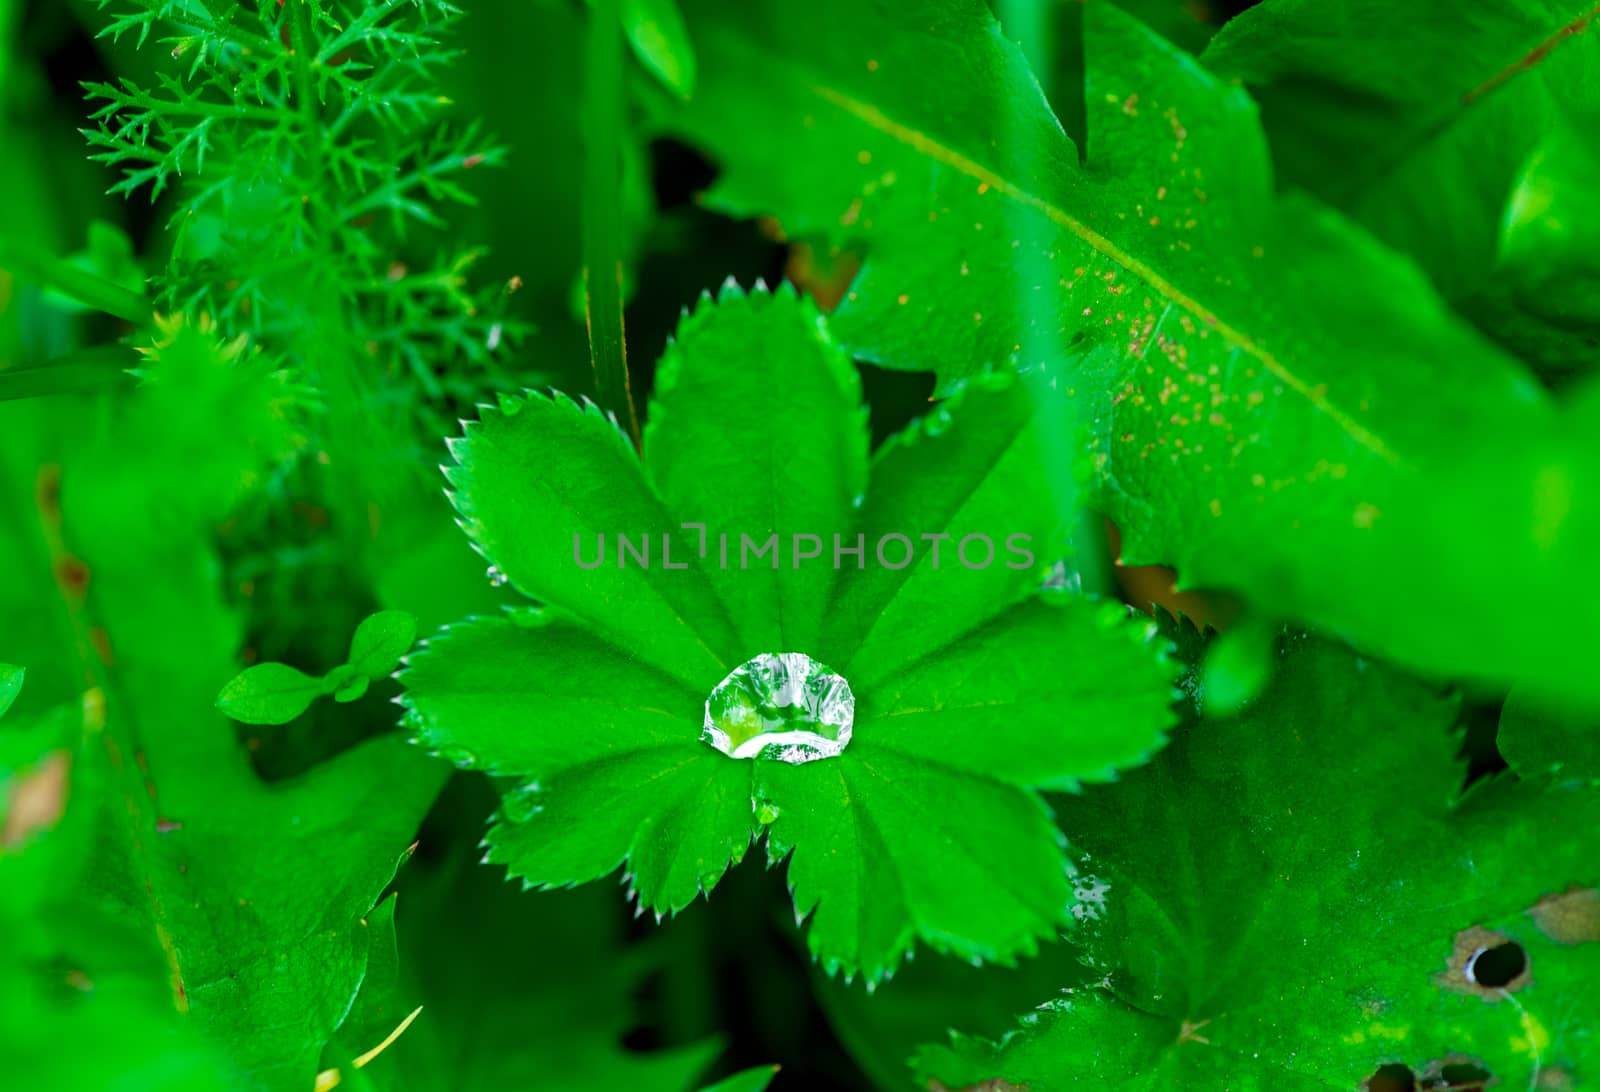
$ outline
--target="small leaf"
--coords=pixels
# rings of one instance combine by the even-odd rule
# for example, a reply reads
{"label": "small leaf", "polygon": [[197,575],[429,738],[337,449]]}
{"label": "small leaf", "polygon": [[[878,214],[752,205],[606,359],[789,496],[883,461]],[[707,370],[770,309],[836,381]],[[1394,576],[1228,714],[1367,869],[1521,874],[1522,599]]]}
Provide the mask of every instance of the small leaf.
{"label": "small leaf", "polygon": [[1531,155],[1508,200],[1501,231],[1499,253],[1501,267],[1516,287],[1518,303],[1573,331],[1591,347],[1588,364],[1600,364],[1600,355],[1592,351],[1600,339],[1600,211],[1596,210],[1593,195],[1600,191],[1600,154],[1587,130],[1565,125],[1553,132]]}
{"label": "small leaf", "polygon": [[732,1075],[702,1089],[701,1092],[764,1092],[778,1073],[780,1067],[776,1065],[770,1065],[751,1068]]}
{"label": "small leaf", "polygon": [[682,16],[678,10],[676,0],[623,0],[621,12],[624,31],[635,54],[643,66],[658,78],[668,88],[685,100],[693,96],[696,79],[696,58]]}
{"label": "small leaf", "polygon": [[4,715],[16,699],[23,685],[26,668],[20,666],[8,664],[0,664],[0,715]]}
{"label": "small leaf", "polygon": [[417,621],[414,615],[404,611],[392,610],[374,613],[360,623],[351,641],[348,664],[368,680],[377,680],[391,674],[415,642],[417,633]]}
{"label": "small leaf", "polygon": [[1223,717],[1236,713],[1259,694],[1270,680],[1275,649],[1275,631],[1255,618],[1239,624],[1211,643],[1206,655],[1202,675],[1202,707],[1208,716]]}
{"label": "small leaf", "polygon": [[358,675],[334,691],[333,697],[336,702],[343,703],[349,703],[358,700],[365,695],[370,685],[370,679],[363,675]]}
{"label": "small leaf", "polygon": [[216,700],[216,707],[234,719],[247,724],[270,725],[284,724],[301,715],[317,697],[329,692],[331,688],[325,680],[310,676],[286,664],[270,662],[250,667],[224,685]]}

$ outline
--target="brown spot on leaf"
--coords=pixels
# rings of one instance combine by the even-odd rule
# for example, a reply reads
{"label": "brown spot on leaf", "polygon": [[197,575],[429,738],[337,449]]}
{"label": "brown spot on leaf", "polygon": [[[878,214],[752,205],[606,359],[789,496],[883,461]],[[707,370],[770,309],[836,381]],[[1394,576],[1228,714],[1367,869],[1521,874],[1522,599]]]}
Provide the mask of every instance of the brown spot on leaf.
{"label": "brown spot on leaf", "polygon": [[66,751],[57,751],[44,758],[36,767],[13,782],[0,831],[0,850],[9,850],[18,847],[36,833],[52,828],[60,818],[66,802],[70,759]]}
{"label": "brown spot on leaf", "polygon": [[1531,968],[1521,947],[1503,934],[1476,925],[1457,934],[1454,941],[1448,969],[1435,977],[1436,984],[1451,991],[1476,995],[1490,1002],[1500,1001],[1506,994],[1519,990],[1531,983]]}
{"label": "brown spot on leaf", "polygon": [[1600,943],[1600,889],[1583,889],[1573,888],[1562,894],[1546,896],[1527,911],[1543,933],[1551,939],[1561,944]]}
{"label": "brown spot on leaf", "polygon": [[823,252],[804,242],[798,242],[791,246],[784,275],[803,292],[810,295],[824,313],[831,313],[843,299],[847,290],[860,268],[860,258],[849,251]]}
{"label": "brown spot on leaf", "polygon": [[65,596],[72,602],[82,601],[89,585],[90,573],[87,565],[77,558],[69,556],[61,556],[55,560],[55,577],[58,585]]}

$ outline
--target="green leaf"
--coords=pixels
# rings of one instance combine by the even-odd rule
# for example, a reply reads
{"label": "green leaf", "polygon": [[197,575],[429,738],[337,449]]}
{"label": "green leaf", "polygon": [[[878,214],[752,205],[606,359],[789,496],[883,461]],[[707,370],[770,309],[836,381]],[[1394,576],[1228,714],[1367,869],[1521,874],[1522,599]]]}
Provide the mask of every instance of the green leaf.
{"label": "green leaf", "polygon": [[310,676],[286,664],[267,662],[247,668],[225,684],[215,701],[216,707],[229,716],[244,723],[266,725],[285,724],[303,714],[315,699],[334,690],[325,679]]}
{"label": "green leaf", "polygon": [[[875,454],[858,530],[874,545],[871,565],[847,570],[829,617],[828,644],[847,650],[837,658],[863,684],[884,679],[982,625],[1013,604],[1036,593],[1051,563],[1063,557],[1069,516],[1057,505],[1063,488],[1051,454],[1052,410],[1060,405],[1047,382],[1021,382],[1003,373],[975,376],[920,421],[890,437]],[[974,569],[962,560],[970,544],[974,565],[986,556],[985,538],[997,554],[989,564]]]}
{"label": "green leaf", "polygon": [[790,854],[788,877],[798,914],[815,913],[807,939],[812,953],[829,973],[860,974],[870,985],[892,973],[918,937],[938,951],[970,960],[1008,963],[1037,953],[1039,943],[1053,938],[1071,901],[1071,888],[1049,809],[1033,794],[938,761],[872,744],[865,724],[860,738],[836,761],[815,763],[813,769],[766,762],[759,775],[763,804],[773,819],[768,829],[769,856],[776,861]]}
{"label": "green leaf", "polygon": [[[1055,528],[1062,520],[1032,432],[1033,393],[1012,380],[984,381],[885,447],[858,512],[864,454],[857,387],[815,310],[792,294],[727,290],[686,318],[665,363],[645,447],[650,491],[612,425],[538,398],[492,412],[458,445],[457,504],[488,557],[521,588],[559,587],[544,609],[449,626],[408,661],[404,700],[418,743],[460,764],[512,779],[488,838],[489,856],[532,887],[582,884],[622,867],[641,908],[672,914],[712,887],[764,827],[772,862],[787,859],[797,913],[815,915],[809,947],[827,969],[876,981],[891,973],[916,939],[972,959],[1007,961],[1034,950],[1069,920],[1070,882],[1060,838],[1036,789],[1104,779],[1160,746],[1172,696],[1164,643],[1123,608],[1040,594],[1046,554],[1007,569],[1001,556],[935,564],[928,544],[915,543],[916,562],[879,579],[874,542],[835,580],[831,556],[807,568],[789,532],[806,527],[824,543],[886,528],[953,537]],[[664,651],[732,647],[732,662],[793,651],[839,667],[855,696],[853,736],[838,756],[797,765],[775,759],[735,760],[702,740],[709,694],[725,675]],[[775,532],[782,564],[749,566],[713,547],[679,554],[685,568],[562,567],[570,528],[658,527],[699,512],[709,540]],[[1032,665],[1072,662],[1074,671],[1034,673]],[[712,623],[714,636],[699,641],[689,619]],[[695,615],[660,610],[672,601],[695,604]]]}
{"label": "green leaf", "polygon": [[[725,651],[732,643],[732,630],[704,577],[696,569],[680,575],[661,569],[663,536],[678,531],[661,501],[652,493],[636,455],[613,421],[591,404],[579,405],[562,396],[531,395],[484,411],[450,447],[457,465],[446,470],[453,500],[474,543],[520,593],[581,617],[622,649],[689,682],[709,686],[733,665]],[[614,547],[620,534],[655,551],[657,566],[618,566],[615,551],[592,569],[581,564],[601,537]]]}
{"label": "green leaf", "polygon": [[[859,383],[849,360],[827,334],[816,308],[786,285],[770,295],[762,286],[749,295],[730,282],[715,300],[703,293],[693,314],[685,317],[659,364],[644,451],[648,479],[677,522],[702,525],[685,536],[688,548],[703,558],[720,558],[725,540],[730,567],[704,566],[707,578],[728,612],[739,639],[737,662],[766,651],[815,648],[820,638],[840,567],[855,567],[849,556],[834,566],[835,535],[853,546],[854,502],[866,489],[867,431]],[[744,538],[758,548],[775,534],[779,545],[767,559],[751,559],[749,565],[792,566],[794,535],[813,535],[823,559],[813,566],[792,569],[780,579],[753,578],[745,565]],[[776,382],[781,382],[782,407],[763,415],[752,408],[773,404]],[[702,362],[751,362],[760,359],[762,366],[706,367]]]}
{"label": "green leaf", "polygon": [[390,610],[376,613],[363,620],[353,635],[347,663],[368,680],[381,679],[391,674],[416,641],[418,619],[407,611]]}
{"label": "green leaf", "polygon": [[1015,967],[977,966],[951,959],[916,959],[904,964],[895,976],[870,993],[814,972],[812,989],[833,1028],[874,1087],[889,1092],[929,1092],[928,1082],[918,1079],[909,1062],[921,1045],[943,1039],[953,1026],[966,1032],[998,1038],[1014,1028],[1017,1014],[1068,985],[1093,981],[1092,969],[1081,966],[1079,951],[1064,941],[1043,948],[1037,958],[1020,961]]}
{"label": "green leaf", "polygon": [[[1448,297],[1493,336],[1549,365],[1600,364],[1592,309],[1586,329],[1554,302],[1520,292],[1497,260],[1501,215],[1529,158],[1567,127],[1590,133],[1600,102],[1600,42],[1590,27],[1600,10],[1593,0],[1482,0],[1465,21],[1449,0],[1397,5],[1361,0],[1266,0],[1229,22],[1203,55],[1209,68],[1249,83],[1263,106],[1264,118],[1285,183],[1306,189],[1352,215],[1381,239],[1416,258]],[[1580,218],[1591,218],[1581,201],[1573,208]]]}
{"label": "green leaf", "polygon": [[1209,645],[1200,681],[1203,707],[1208,716],[1225,717],[1237,712],[1258,695],[1270,680],[1276,655],[1276,631],[1258,619],[1246,619]]}
{"label": "green leaf", "polygon": [[694,95],[696,80],[696,62],[692,44],[675,0],[622,0],[621,16],[625,33],[634,52],[642,64],[669,89],[686,100]]}
{"label": "green leaf", "polygon": [[1600,947],[1592,888],[1600,879],[1594,836],[1600,798],[1588,791],[1539,792],[1506,778],[1477,785],[1458,799],[1463,770],[1454,757],[1455,702],[1404,676],[1332,645],[1298,637],[1288,642],[1271,688],[1236,718],[1191,720],[1150,766],[1128,773],[1115,792],[1059,801],[1060,818],[1083,854],[1079,937],[1102,981],[1050,1002],[997,1045],[963,1037],[921,1052],[919,1070],[954,1087],[995,1077],[1044,1092],[1101,1084],[1120,1088],[1353,1089],[1388,1064],[1437,1080],[1443,1065],[1471,1061],[1507,1087],[1531,1087],[1541,1073],[1579,1086],[1600,1057],[1600,1037],[1577,1013],[1596,1010]]}
{"label": "green leaf", "polygon": [[333,691],[333,697],[336,703],[348,703],[356,701],[366,695],[371,682],[366,676],[358,675]]}
{"label": "green leaf", "polygon": [[[1048,592],[1033,598],[865,691],[858,704],[858,718],[874,744],[914,760],[953,767],[1008,784],[1074,792],[1083,781],[1113,781],[1117,769],[1140,764],[1163,743],[1162,728],[1168,721],[1173,669],[1166,661],[1166,642],[1147,619],[1131,625],[1127,608],[1118,603],[1095,604],[1063,593]],[[1053,651],[1076,649],[1093,656],[1093,669],[1082,663],[1070,671],[1042,670]]]}
{"label": "green leaf", "polygon": [[753,1067],[732,1075],[702,1089],[701,1092],[765,1092],[779,1071],[779,1065]]}
{"label": "green leaf", "polygon": [[[1564,328],[1574,329],[1591,348],[1600,341],[1600,232],[1600,218],[1590,198],[1600,187],[1600,155],[1587,135],[1593,124],[1582,129],[1570,124],[1554,129],[1529,157],[1507,202],[1499,240],[1499,259],[1521,306]],[[1600,364],[1600,354],[1588,363]]]}
{"label": "green leaf", "polygon": [[1537,783],[1565,784],[1577,781],[1600,787],[1600,725],[1593,714],[1543,705],[1520,691],[1513,691],[1502,708],[1496,740],[1499,751],[1519,777]]}
{"label": "green leaf", "polygon": [[21,666],[9,664],[0,664],[0,716],[4,715],[14,702],[22,688],[26,669]]}
{"label": "green leaf", "polygon": [[491,857],[534,885],[559,888],[598,879],[627,861],[642,907],[673,913],[713,886],[731,862],[742,858],[755,828],[750,801],[751,770],[698,743],[704,696],[638,662],[573,620],[552,612],[534,618],[478,619],[448,628],[412,657],[402,676],[409,721],[420,743],[460,766],[526,780],[511,793],[490,835]]}

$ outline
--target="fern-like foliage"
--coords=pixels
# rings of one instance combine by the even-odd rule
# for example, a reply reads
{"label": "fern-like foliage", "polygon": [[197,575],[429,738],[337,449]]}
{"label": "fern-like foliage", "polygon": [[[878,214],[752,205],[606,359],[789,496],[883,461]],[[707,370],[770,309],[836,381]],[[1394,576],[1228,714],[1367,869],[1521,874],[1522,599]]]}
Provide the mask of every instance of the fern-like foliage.
{"label": "fern-like foliage", "polygon": [[212,316],[225,331],[248,333],[285,357],[330,397],[384,395],[415,404],[427,423],[503,381],[494,361],[524,330],[501,317],[501,292],[470,288],[470,268],[483,251],[448,240],[429,263],[409,262],[415,228],[442,229],[441,202],[473,202],[462,176],[476,168],[500,164],[505,154],[474,125],[452,126],[442,117],[451,103],[439,90],[440,71],[457,56],[445,41],[461,10],[443,0],[96,0],[109,19],[101,35],[162,45],[174,62],[154,85],[87,83],[95,127],[84,131],[96,158],[122,171],[112,192],[171,194],[173,249],[157,287],[165,309]]}

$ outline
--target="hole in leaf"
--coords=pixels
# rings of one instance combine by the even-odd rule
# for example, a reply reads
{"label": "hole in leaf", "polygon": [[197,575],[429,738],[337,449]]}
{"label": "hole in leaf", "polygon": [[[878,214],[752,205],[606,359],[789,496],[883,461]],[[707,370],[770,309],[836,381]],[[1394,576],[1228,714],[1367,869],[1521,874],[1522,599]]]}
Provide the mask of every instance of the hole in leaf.
{"label": "hole in leaf", "polygon": [[1528,956],[1522,946],[1502,933],[1475,926],[1456,934],[1448,970],[1434,979],[1436,985],[1458,992],[1473,994],[1491,1003],[1504,999],[1507,993],[1521,989],[1532,982]]}
{"label": "hole in leaf", "polygon": [[1505,942],[1480,948],[1469,958],[1465,968],[1465,975],[1469,982],[1489,988],[1505,988],[1527,971],[1528,963],[1526,954],[1520,945],[1512,941]]}
{"label": "hole in leaf", "polygon": [[1470,1063],[1444,1064],[1440,1070],[1438,1081],[1429,1086],[1434,1089],[1453,1092],[1474,1092],[1487,1087],[1492,1078],[1491,1074],[1481,1066]]}
{"label": "hole in leaf", "polygon": [[1408,1066],[1398,1063],[1389,1063],[1379,1067],[1376,1072],[1363,1083],[1363,1088],[1368,1092],[1413,1092],[1417,1087],[1415,1075]]}

